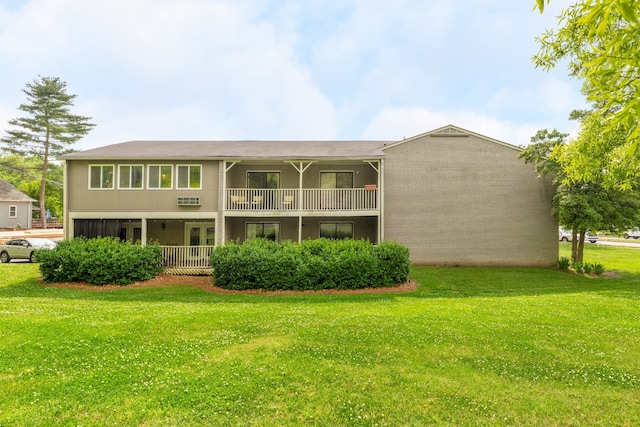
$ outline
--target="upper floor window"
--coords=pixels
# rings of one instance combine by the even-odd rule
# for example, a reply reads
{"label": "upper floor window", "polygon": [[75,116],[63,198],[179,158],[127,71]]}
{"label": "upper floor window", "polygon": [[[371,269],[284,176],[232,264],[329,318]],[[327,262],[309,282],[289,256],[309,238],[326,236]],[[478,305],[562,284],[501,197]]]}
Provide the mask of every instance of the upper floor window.
{"label": "upper floor window", "polygon": [[171,189],[173,185],[172,183],[173,165],[148,165],[148,189]]}
{"label": "upper floor window", "polygon": [[143,185],[143,165],[119,165],[118,171],[119,171],[118,177],[119,179],[119,183],[118,188],[123,189],[142,189]]}
{"label": "upper floor window", "polygon": [[17,205],[10,205],[9,208],[9,218],[16,218],[17,216]]}
{"label": "upper floor window", "polygon": [[202,166],[198,165],[177,165],[177,189],[201,189]]}
{"label": "upper floor window", "polygon": [[248,188],[255,189],[276,189],[280,187],[280,172],[274,171],[259,171],[255,172],[247,172],[247,184]]}
{"label": "upper floor window", "polygon": [[349,171],[329,171],[325,172],[321,172],[320,177],[321,189],[336,189],[353,188],[354,181],[353,176],[353,172]]}
{"label": "upper floor window", "polygon": [[89,187],[92,189],[114,189],[114,165],[90,165],[89,180]]}

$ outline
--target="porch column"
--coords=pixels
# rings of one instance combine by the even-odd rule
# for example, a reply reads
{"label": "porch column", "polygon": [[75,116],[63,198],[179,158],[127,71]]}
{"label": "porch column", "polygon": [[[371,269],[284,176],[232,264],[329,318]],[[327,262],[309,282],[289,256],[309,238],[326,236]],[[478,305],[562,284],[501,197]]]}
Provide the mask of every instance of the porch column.
{"label": "porch column", "polygon": [[378,243],[382,243],[384,240],[384,193],[384,159],[380,159],[379,163],[378,178],[378,196],[377,205],[379,210],[378,213]]}
{"label": "porch column", "polygon": [[302,220],[303,198],[303,174],[306,169],[314,162],[310,161],[305,165],[305,161],[299,161],[299,164],[297,165],[293,162],[289,162],[299,173],[298,201],[298,213],[299,211],[298,220],[299,218],[298,227],[298,242],[301,242],[302,238]]}
{"label": "porch column", "polygon": [[[224,246],[226,242],[226,218],[225,213],[227,209],[227,196],[226,192],[227,188],[227,174],[230,169],[238,163],[237,161],[233,161],[228,167],[227,165],[227,161],[223,159],[222,164],[222,168],[221,172],[222,176],[220,181],[221,183],[221,194],[219,197],[219,202],[222,206],[219,206],[219,212],[221,212],[221,215],[219,215],[219,225],[217,220],[216,223],[216,239],[218,239],[218,235],[220,236],[220,245]],[[218,229],[220,232],[218,233]]]}
{"label": "porch column", "polygon": [[146,246],[147,240],[147,220],[144,216],[142,219],[141,217],[141,244],[142,246]]}
{"label": "porch column", "polygon": [[221,197],[219,197],[219,200],[222,204],[221,209],[218,209],[223,213],[220,217],[220,224],[216,224],[216,230],[220,229],[220,243],[223,247],[226,240],[226,231],[225,233],[226,225],[225,213],[226,209],[226,175],[227,177],[226,161],[222,161],[222,168],[221,172],[222,176],[221,183]]}
{"label": "porch column", "polygon": [[[299,190],[298,211],[300,212],[302,208],[303,194],[302,195],[303,179],[303,173],[304,171],[303,166],[303,162],[300,162],[299,173]],[[300,243],[302,239],[302,216],[300,213],[298,216],[298,243]]]}

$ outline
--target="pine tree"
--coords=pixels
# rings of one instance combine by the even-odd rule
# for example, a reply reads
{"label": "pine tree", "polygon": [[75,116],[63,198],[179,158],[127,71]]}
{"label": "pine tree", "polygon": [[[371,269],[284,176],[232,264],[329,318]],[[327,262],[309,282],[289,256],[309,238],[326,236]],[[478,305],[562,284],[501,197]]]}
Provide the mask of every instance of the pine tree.
{"label": "pine tree", "polygon": [[11,128],[1,140],[7,151],[28,158],[38,159],[42,164],[39,198],[40,214],[43,228],[46,228],[45,207],[45,192],[50,161],[57,159],[73,150],[69,147],[91,131],[95,124],[90,122],[91,118],[72,114],[70,109],[76,96],[67,94],[66,89],[66,83],[55,77],[40,77],[29,82],[23,90],[28,100],[17,108],[27,116],[8,120]]}

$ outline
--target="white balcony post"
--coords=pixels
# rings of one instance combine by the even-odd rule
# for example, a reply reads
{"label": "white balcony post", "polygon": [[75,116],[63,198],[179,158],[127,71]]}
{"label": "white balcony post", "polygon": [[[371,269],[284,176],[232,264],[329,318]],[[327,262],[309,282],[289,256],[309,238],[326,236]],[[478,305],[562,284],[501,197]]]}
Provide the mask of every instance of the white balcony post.
{"label": "white balcony post", "polygon": [[142,246],[146,246],[147,242],[147,219],[143,217],[142,219],[141,217],[141,244]]}

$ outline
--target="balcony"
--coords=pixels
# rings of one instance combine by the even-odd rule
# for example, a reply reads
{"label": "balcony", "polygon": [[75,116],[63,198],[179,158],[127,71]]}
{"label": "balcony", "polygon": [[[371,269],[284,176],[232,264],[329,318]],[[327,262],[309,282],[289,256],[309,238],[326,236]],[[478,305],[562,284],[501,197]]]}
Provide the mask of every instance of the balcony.
{"label": "balcony", "polygon": [[378,190],[374,188],[320,189],[256,189],[236,188],[226,190],[225,199],[225,211],[273,212],[304,212],[367,211],[378,211]]}

